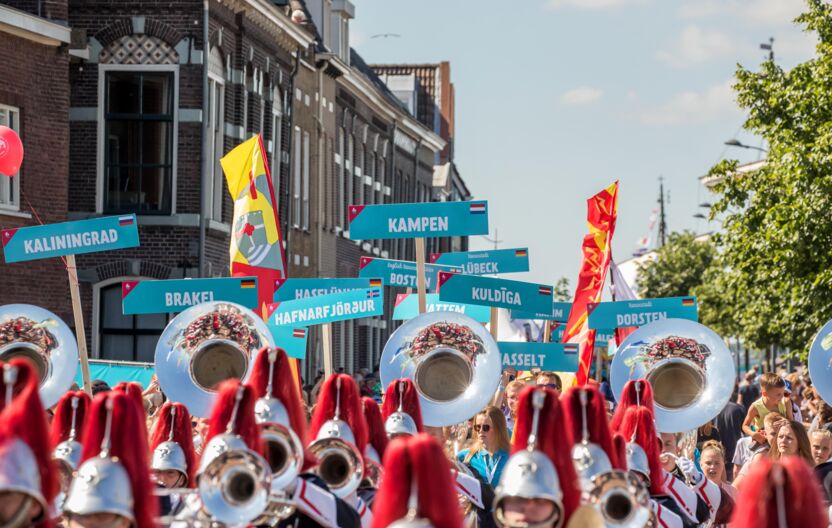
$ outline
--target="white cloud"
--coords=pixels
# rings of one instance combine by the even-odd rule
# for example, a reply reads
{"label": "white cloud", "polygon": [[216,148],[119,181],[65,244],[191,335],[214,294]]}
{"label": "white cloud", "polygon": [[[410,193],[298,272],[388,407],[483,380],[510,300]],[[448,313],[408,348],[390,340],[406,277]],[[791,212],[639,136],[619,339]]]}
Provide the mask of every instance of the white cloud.
{"label": "white cloud", "polygon": [[731,37],[719,31],[706,29],[695,26],[689,26],[683,30],[670,50],[659,50],[655,55],[658,59],[675,67],[683,67],[707,62],[735,54],[737,47]]}
{"label": "white cloud", "polygon": [[642,0],[546,0],[545,7],[552,10],[556,9],[565,8],[590,9],[601,9],[621,7],[627,5],[642,3]]}
{"label": "white cloud", "polygon": [[567,91],[560,96],[561,103],[571,106],[577,106],[589,104],[599,99],[603,95],[603,91],[596,88],[583,86]]}
{"label": "white cloud", "polygon": [[703,91],[688,91],[677,94],[666,102],[641,111],[639,119],[642,123],[652,125],[674,125],[695,124],[711,121],[722,116],[726,113],[738,112],[735,101],[735,96],[731,86],[733,81],[728,81],[708,88]]}
{"label": "white cloud", "polygon": [[764,24],[770,26],[777,26],[790,25],[795,17],[806,9],[805,0],[686,0],[678,9],[678,14],[684,18],[697,18],[719,16],[735,16],[739,19],[756,24]]}

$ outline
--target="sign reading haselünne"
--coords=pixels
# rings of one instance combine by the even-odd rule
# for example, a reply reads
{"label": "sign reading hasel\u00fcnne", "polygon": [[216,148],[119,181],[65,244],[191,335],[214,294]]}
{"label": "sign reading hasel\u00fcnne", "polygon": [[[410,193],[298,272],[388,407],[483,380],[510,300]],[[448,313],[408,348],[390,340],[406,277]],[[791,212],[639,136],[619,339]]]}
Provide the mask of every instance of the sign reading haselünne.
{"label": "sign reading hasel\u00fcnne", "polygon": [[140,246],[136,218],[134,214],[127,215],[97,218],[92,219],[3,230],[0,236],[4,250],[5,261],[9,263],[127,248]]}
{"label": "sign reading hasel\u00fcnne", "polygon": [[439,300],[521,310],[525,312],[532,313],[541,318],[549,317],[552,311],[553,293],[553,286],[479,276],[438,272]]}
{"label": "sign reading hasel\u00fcnne", "polygon": [[441,236],[460,236],[488,234],[488,214],[486,201],[472,201],[468,202],[438,202],[372,205],[349,205],[349,235],[352,240],[432,237]]}
{"label": "sign reading hasel\u00fcnne", "polygon": [[379,278],[299,278],[279,279],[275,280],[275,291],[273,297],[273,302],[280,302],[336,293],[350,290],[383,286],[383,281]]}
{"label": "sign reading hasel\u00fcnne", "polygon": [[323,295],[295,300],[273,303],[268,306],[269,312],[268,324],[270,328],[274,326],[309,326],[345,320],[383,315],[383,295],[381,287],[375,287],[345,291],[333,294]]}
{"label": "sign reading hasel\u00fcnne", "polygon": [[122,292],[123,314],[173,313],[182,311],[187,308],[204,302],[223,301],[233,302],[251,309],[257,309],[257,277],[235,277],[227,278],[178,279],[166,280],[126,281],[122,283]]}

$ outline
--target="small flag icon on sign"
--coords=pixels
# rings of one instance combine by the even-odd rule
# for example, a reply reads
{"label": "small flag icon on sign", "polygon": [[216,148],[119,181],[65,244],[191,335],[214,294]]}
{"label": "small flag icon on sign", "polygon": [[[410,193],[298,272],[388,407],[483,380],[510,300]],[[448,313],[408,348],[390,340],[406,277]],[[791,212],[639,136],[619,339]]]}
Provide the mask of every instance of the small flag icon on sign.
{"label": "small flag icon on sign", "polygon": [[539,292],[541,295],[545,295],[547,296],[552,295],[552,288],[550,287],[541,286],[540,288],[539,286]]}
{"label": "small flag icon on sign", "polygon": [[298,338],[304,338],[306,335],[306,330],[304,329],[294,329],[293,332],[293,337]]}
{"label": "small flag icon on sign", "polygon": [[472,214],[484,214],[486,211],[486,204],[484,203],[474,203],[469,206],[469,212]]}
{"label": "small flag icon on sign", "polygon": [[367,292],[367,298],[374,298],[379,296],[381,294],[380,293],[378,289],[372,289]]}
{"label": "small flag icon on sign", "polygon": [[256,287],[256,280],[252,279],[242,279],[240,283],[240,287],[245,289],[254,288]]}
{"label": "small flag icon on sign", "polygon": [[133,225],[134,223],[134,218],[131,216],[121,216],[123,217],[119,217],[118,221],[120,226],[126,226]]}
{"label": "small flag icon on sign", "polygon": [[515,255],[516,253],[516,257],[526,257],[527,255],[527,250],[523,249],[525,250],[516,250]]}
{"label": "small flag icon on sign", "polygon": [[564,344],[564,353],[570,353],[568,354],[577,353],[578,351],[578,345],[576,344],[570,344],[566,343],[568,344]]}
{"label": "small flag icon on sign", "polygon": [[380,279],[370,279],[369,283],[370,287],[381,287],[382,285],[382,280]]}
{"label": "small flag icon on sign", "polygon": [[682,305],[685,306],[694,306],[696,303],[695,298],[691,297],[687,297],[682,299]]}

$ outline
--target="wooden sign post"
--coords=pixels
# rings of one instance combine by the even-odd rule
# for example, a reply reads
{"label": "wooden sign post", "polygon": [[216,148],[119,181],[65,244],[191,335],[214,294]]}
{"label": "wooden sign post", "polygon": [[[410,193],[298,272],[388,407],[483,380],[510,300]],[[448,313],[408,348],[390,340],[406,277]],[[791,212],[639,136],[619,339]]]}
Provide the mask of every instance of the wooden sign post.
{"label": "wooden sign post", "polygon": [[76,336],[78,346],[84,391],[92,396],[91,382],[89,369],[89,365],[84,322],[77,271],[76,260],[74,255],[68,255],[66,258],[66,265],[68,276],[73,311]]}
{"label": "wooden sign post", "polygon": [[415,244],[416,261],[417,269],[417,290],[418,298],[419,314],[422,314],[426,312],[426,288],[425,265],[425,243],[424,238],[419,237],[414,240]]}
{"label": "wooden sign post", "polygon": [[326,379],[334,372],[333,365],[332,334],[331,323],[324,323],[321,328],[322,349],[323,355],[324,373]]}

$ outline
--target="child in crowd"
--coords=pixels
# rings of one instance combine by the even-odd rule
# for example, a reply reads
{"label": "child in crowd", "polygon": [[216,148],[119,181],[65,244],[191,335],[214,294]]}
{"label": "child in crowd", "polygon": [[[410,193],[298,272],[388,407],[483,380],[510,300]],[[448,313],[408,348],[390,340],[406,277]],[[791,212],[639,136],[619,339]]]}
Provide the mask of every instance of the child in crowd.
{"label": "child in crowd", "polygon": [[752,437],[756,443],[761,444],[766,441],[765,436],[762,432],[765,415],[775,411],[790,420],[794,419],[791,406],[784,401],[786,384],[784,379],[773,373],[765,373],[760,378],[762,396],[751,405],[747,412],[742,428],[744,433]]}

